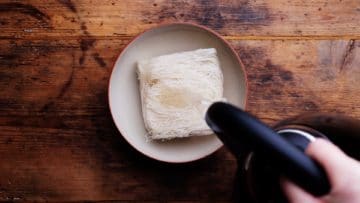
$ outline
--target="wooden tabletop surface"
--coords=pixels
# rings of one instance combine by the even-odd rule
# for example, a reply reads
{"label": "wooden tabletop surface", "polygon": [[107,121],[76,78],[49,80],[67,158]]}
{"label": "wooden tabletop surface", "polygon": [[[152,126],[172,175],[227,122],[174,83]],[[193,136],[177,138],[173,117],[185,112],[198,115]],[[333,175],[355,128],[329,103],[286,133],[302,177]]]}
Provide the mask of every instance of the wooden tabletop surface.
{"label": "wooden tabletop surface", "polygon": [[52,1],[42,0],[10,1],[0,0],[0,200],[45,200],[49,201],[114,200],[141,202],[175,202],[184,201],[227,202],[231,200],[233,179],[236,167],[235,159],[224,148],[207,158],[190,164],[172,165],[157,162],[144,157],[127,144],[116,129],[110,115],[107,98],[107,87],[113,64],[124,47],[135,35],[147,29],[163,23],[176,22],[191,22],[207,26],[222,35],[235,49],[244,63],[248,73],[249,85],[248,110],[270,125],[280,119],[306,112],[344,112],[360,119],[360,0],[322,0],[314,1],[292,0],[195,0],[191,1],[141,0],[64,0]]}

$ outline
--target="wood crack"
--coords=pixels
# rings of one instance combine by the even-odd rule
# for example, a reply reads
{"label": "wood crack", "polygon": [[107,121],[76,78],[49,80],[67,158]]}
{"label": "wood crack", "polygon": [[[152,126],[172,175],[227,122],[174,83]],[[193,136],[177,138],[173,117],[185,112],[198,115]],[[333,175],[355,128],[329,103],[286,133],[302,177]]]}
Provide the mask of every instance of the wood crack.
{"label": "wood crack", "polygon": [[349,57],[352,53],[353,49],[354,51],[355,45],[355,40],[353,39],[349,41],[347,45],[345,53],[341,64],[339,69],[341,73],[344,69],[344,68],[348,62]]}

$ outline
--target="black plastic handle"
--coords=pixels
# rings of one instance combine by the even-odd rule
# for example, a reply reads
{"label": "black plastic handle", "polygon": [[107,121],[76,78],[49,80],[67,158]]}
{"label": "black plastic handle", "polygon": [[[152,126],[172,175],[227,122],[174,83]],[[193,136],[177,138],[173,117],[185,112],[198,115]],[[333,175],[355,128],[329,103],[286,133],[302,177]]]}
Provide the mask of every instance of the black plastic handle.
{"label": "black plastic handle", "polygon": [[279,173],[285,176],[310,193],[316,196],[321,196],[327,194],[330,190],[330,185],[325,172],[322,167],[304,153],[291,144],[278,134],[254,117],[244,111],[229,104],[221,102],[218,102],[211,105],[206,114],[206,121],[210,127],[218,136],[236,157],[241,157],[242,150],[237,148],[243,147],[247,150],[253,150],[261,154],[270,160],[273,165]]}

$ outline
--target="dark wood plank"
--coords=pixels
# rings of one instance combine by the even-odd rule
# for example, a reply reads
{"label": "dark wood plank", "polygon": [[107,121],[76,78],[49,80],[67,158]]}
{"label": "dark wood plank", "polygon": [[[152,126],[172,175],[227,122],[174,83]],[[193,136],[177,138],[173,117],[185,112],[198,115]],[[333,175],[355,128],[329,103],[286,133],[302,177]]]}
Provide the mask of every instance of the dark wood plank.
{"label": "dark wood plank", "polygon": [[331,0],[309,1],[295,0],[291,1],[283,0],[250,1],[246,0],[237,1],[229,0],[198,0],[194,1],[136,0],[117,1],[109,0],[104,1],[100,0],[77,1],[65,0],[52,1],[40,0],[32,0],[21,2],[12,2],[2,0],[0,4],[0,19],[1,37],[29,38],[70,37],[89,34],[93,36],[118,36],[127,37],[135,35],[144,30],[162,23],[179,22],[191,22],[207,26],[217,31],[223,35],[247,38],[255,36],[259,38],[278,37],[314,37],[337,38],[343,37],[359,39],[360,29],[359,23],[360,19],[360,2],[355,0]]}
{"label": "dark wood plank", "polygon": [[[0,182],[1,188],[0,199],[5,200],[9,199],[63,201],[90,200],[135,200],[139,201],[148,200],[195,200],[206,199],[225,200],[229,198],[231,192],[232,178],[234,171],[234,164],[230,161],[226,161],[221,155],[222,151],[211,157],[193,164],[179,166],[162,164],[146,159],[130,148],[111,125],[111,120],[103,120],[104,125],[95,130],[82,130],[52,129],[28,127],[1,127],[2,135],[0,139],[1,153],[3,157],[0,169],[1,173]],[[97,123],[102,119],[96,118]]]}
{"label": "dark wood plank", "polygon": [[273,123],[277,120],[302,113],[311,112],[335,112],[348,114],[360,119],[360,99],[359,95],[360,75],[360,44],[358,40],[308,40],[304,41],[294,40],[274,40],[270,41],[231,41],[236,48],[247,69],[250,86],[249,102],[248,109],[268,122]]}

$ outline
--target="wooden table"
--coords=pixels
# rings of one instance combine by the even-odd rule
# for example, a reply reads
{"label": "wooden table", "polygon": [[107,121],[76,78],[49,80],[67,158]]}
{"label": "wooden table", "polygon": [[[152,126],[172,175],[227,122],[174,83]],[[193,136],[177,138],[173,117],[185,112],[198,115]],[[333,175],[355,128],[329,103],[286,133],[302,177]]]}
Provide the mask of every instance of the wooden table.
{"label": "wooden table", "polygon": [[103,0],[76,1],[66,0],[50,1],[44,0],[8,1],[0,0],[0,200],[46,200],[51,201],[116,200],[145,202],[190,201],[228,202],[231,198],[233,178],[237,162],[224,148],[207,158],[194,163],[182,165],[170,165],[149,160],[130,147],[120,135],[112,121],[107,102],[107,86],[112,67],[117,57],[126,44],[138,33],[162,23],[177,22],[191,22],[207,26],[224,36],[236,50],[246,66],[250,85],[247,109],[269,124],[281,119],[301,113],[324,111],[346,113],[360,119],[360,0],[324,0],[312,1],[294,0],[240,1],[222,0],[171,1],[157,0],[123,0],[115,1]]}

